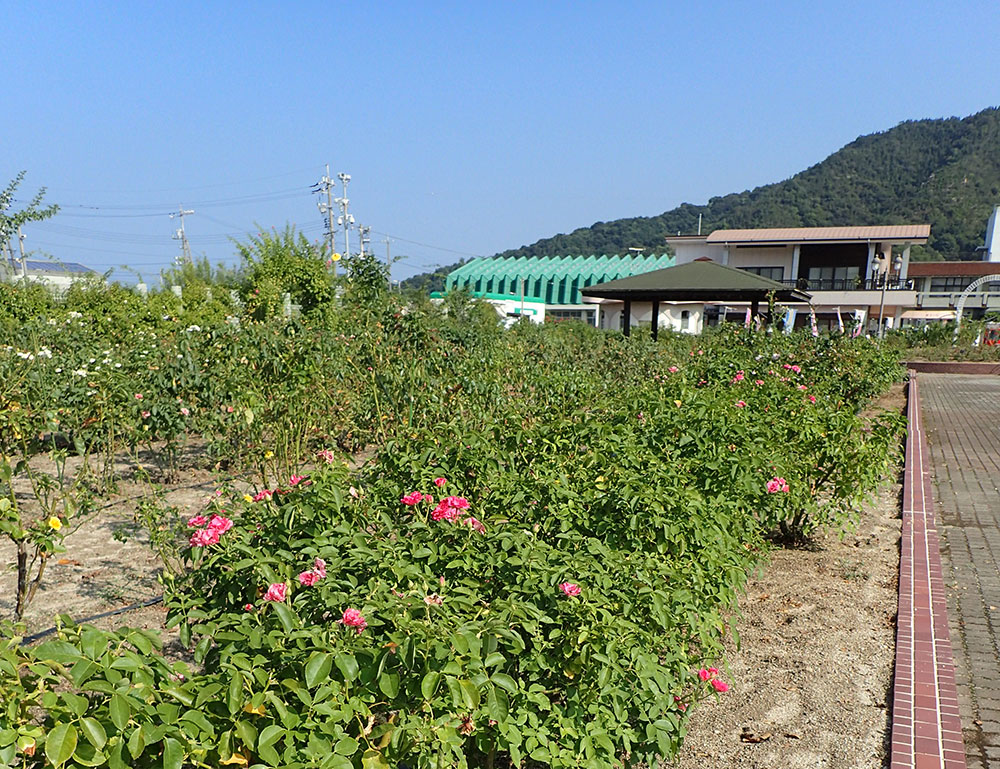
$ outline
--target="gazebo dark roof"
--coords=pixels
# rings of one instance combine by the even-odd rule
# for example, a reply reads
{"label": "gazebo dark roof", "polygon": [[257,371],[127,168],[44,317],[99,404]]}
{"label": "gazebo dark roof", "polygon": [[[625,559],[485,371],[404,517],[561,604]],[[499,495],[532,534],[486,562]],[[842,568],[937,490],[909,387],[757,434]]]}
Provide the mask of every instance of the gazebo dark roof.
{"label": "gazebo dark roof", "polygon": [[776,300],[784,302],[809,302],[810,295],[794,288],[758,275],[705,260],[698,260],[693,262],[594,285],[583,289],[583,296],[628,301],[670,302],[674,301],[725,302],[739,301],[756,303],[765,300],[773,292]]}

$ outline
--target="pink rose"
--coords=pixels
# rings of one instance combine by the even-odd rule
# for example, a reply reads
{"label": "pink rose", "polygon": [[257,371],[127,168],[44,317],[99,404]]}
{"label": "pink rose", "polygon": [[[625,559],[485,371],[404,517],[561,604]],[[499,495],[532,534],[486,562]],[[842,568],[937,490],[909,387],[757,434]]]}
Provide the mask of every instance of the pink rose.
{"label": "pink rose", "polygon": [[736,407],[740,408],[744,408],[746,405],[745,401],[741,400],[740,400],[735,403]]}
{"label": "pink rose", "polygon": [[[306,476],[292,475],[289,482],[292,487],[296,486],[306,480]],[[308,485],[308,483],[304,483],[301,485]]]}
{"label": "pink rose", "polygon": [[558,587],[566,596],[575,597],[581,595],[581,589],[579,585],[571,582],[563,582]]}
{"label": "pink rose", "polygon": [[347,627],[355,628],[358,635],[367,627],[367,623],[360,611],[352,608],[348,608],[343,613],[340,623]]}
{"label": "pink rose", "polygon": [[248,603],[244,605],[243,609],[248,612],[252,611],[254,607],[253,608],[253,604]]}
{"label": "pink rose", "polygon": [[315,571],[310,570],[310,571],[301,572],[298,576],[299,583],[305,586],[314,586],[322,577]]}
{"label": "pink rose", "polygon": [[808,394],[808,399],[811,403],[815,404],[817,400],[815,396],[810,394],[809,396]]}
{"label": "pink rose", "polygon": [[793,365],[789,368],[795,373],[800,373],[801,369],[798,365]]}
{"label": "pink rose", "polygon": [[317,458],[327,464],[332,464],[335,460],[335,456],[334,452],[328,449],[323,449],[317,453]]}
{"label": "pink rose", "polygon": [[788,492],[790,489],[788,484],[784,478],[779,477],[775,477],[766,483],[766,489],[768,493]]}
{"label": "pink rose", "polygon": [[145,410],[141,412],[141,416],[145,419],[150,417],[151,412]]}
{"label": "pink rose", "polygon": [[135,393],[134,396],[136,400],[143,400],[143,394],[139,393]]}
{"label": "pink rose", "polygon": [[414,491],[404,496],[399,500],[402,503],[409,506],[414,506],[423,501],[424,495],[418,491]]}
{"label": "pink rose", "polygon": [[438,477],[434,479],[434,484],[439,488],[443,487],[446,483],[446,479],[442,477]]}
{"label": "pink rose", "polygon": [[215,544],[219,542],[219,533],[215,530],[207,528],[195,531],[190,537],[189,542],[192,547],[207,547]]}
{"label": "pink rose", "polygon": [[188,527],[202,527],[207,523],[207,519],[201,515],[197,515],[189,519],[187,523]]}
{"label": "pink rose", "polygon": [[255,502],[266,501],[271,499],[274,492],[268,489],[264,489],[252,497],[252,500]]}
{"label": "pink rose", "polygon": [[190,411],[189,409],[185,407],[181,407],[180,409],[180,413],[184,416],[186,417],[190,415]]}
{"label": "pink rose", "polygon": [[701,668],[698,673],[699,678],[703,681],[710,681],[711,676],[708,670],[704,668]]}
{"label": "pink rose", "polygon": [[729,689],[729,685],[723,681],[718,679],[711,680],[711,684],[715,689],[718,693],[726,693]]}
{"label": "pink rose", "polygon": [[216,531],[220,534],[224,533],[231,529],[234,525],[232,520],[226,517],[218,515],[213,515],[208,523],[208,528]]}
{"label": "pink rose", "polygon": [[431,515],[434,521],[446,520],[450,522],[456,521],[459,517],[462,510],[468,509],[469,505],[468,500],[463,497],[449,496],[441,500]]}
{"label": "pink rose", "polygon": [[679,370],[677,366],[670,366],[667,370],[671,373],[675,373]]}
{"label": "pink rose", "polygon": [[269,586],[263,597],[265,601],[279,602],[283,602],[287,595],[287,591],[288,587],[286,583],[274,583],[269,585]]}
{"label": "pink rose", "polygon": [[320,578],[324,578],[327,576],[326,563],[323,559],[317,557],[314,561],[314,571],[318,574]]}

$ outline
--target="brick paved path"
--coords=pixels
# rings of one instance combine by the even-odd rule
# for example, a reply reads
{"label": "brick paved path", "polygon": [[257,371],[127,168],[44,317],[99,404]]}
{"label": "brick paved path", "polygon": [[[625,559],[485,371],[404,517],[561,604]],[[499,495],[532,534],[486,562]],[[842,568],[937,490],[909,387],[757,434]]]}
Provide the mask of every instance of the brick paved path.
{"label": "brick paved path", "polygon": [[942,538],[941,547],[944,579],[948,594],[948,613],[956,663],[956,674],[968,768],[1000,767],[1000,377],[945,374],[919,374],[919,385],[924,425],[928,438],[933,469],[935,501]]}

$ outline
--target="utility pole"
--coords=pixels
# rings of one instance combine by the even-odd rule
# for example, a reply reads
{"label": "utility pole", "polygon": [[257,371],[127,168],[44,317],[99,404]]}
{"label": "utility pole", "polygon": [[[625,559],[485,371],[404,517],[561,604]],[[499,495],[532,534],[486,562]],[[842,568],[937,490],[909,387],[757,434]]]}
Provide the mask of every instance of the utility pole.
{"label": "utility pole", "polygon": [[367,253],[366,246],[370,244],[370,232],[371,228],[368,226],[359,226],[360,250],[361,255],[363,256]]}
{"label": "utility pole", "polygon": [[392,263],[390,255],[390,240],[387,236],[383,241],[386,248],[386,259],[387,279],[390,293],[392,289],[391,270]]}
{"label": "utility pole", "polygon": [[326,195],[326,202],[321,201],[317,203],[320,213],[325,215],[326,221],[326,234],[328,238],[330,258],[333,266],[334,275],[337,275],[337,261],[335,257],[334,208],[332,196],[333,182],[330,176],[329,165],[327,164],[325,174],[315,188],[315,192]]}
{"label": "utility pole", "polygon": [[349,237],[350,226],[355,222],[353,215],[348,214],[349,200],[347,196],[347,186],[351,179],[351,175],[341,172],[337,176],[343,186],[343,193],[342,197],[337,198],[333,201],[341,208],[341,214],[337,220],[337,224],[344,228],[344,233],[345,245],[344,256],[350,258]]}
{"label": "utility pole", "polygon": [[23,233],[19,224],[17,229],[18,239],[18,243],[20,254],[21,277],[26,283],[27,279],[26,266],[26,261],[24,249],[24,241],[26,236]]}
{"label": "utility pole", "polygon": [[169,215],[172,220],[177,216],[180,220],[180,226],[173,236],[173,239],[181,241],[181,255],[179,263],[191,263],[193,260],[191,254],[189,243],[187,239],[184,223],[184,216],[195,214],[194,210],[185,210],[181,204],[178,212]]}

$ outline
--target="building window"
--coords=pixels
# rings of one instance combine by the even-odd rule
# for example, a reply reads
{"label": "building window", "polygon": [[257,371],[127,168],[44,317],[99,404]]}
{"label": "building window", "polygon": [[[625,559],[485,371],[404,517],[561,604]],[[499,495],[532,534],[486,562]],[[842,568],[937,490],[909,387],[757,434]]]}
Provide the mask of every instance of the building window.
{"label": "building window", "polygon": [[741,270],[753,274],[758,275],[762,277],[781,282],[784,278],[784,268],[780,266],[754,266],[750,267],[740,267]]}
{"label": "building window", "polygon": [[860,272],[858,266],[842,266],[832,267],[811,267],[808,271],[808,288],[815,290],[852,290],[859,287],[860,279]]}
{"label": "building window", "polygon": [[689,330],[690,326],[690,312],[686,310],[681,311],[680,326],[680,331],[685,331]]}
{"label": "building window", "polygon": [[971,277],[932,277],[930,284],[930,291],[933,293],[958,293],[963,291],[972,283],[975,278]]}
{"label": "building window", "polygon": [[595,310],[591,309],[571,310],[546,309],[546,320],[551,319],[555,321],[570,320],[579,320],[591,325],[595,325]]}

